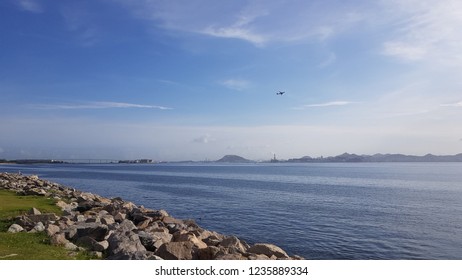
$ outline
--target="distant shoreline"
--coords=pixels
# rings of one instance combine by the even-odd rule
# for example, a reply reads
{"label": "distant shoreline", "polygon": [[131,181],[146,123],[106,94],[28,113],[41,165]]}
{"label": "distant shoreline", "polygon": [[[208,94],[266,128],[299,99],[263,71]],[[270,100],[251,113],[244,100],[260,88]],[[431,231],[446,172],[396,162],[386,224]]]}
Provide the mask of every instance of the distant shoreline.
{"label": "distant shoreline", "polygon": [[171,163],[338,163],[347,162],[352,163],[383,162],[462,162],[462,153],[454,155],[439,155],[427,154],[422,156],[399,154],[385,154],[363,155],[344,153],[340,155],[324,157],[315,157],[305,156],[300,158],[282,159],[273,158],[268,160],[259,161],[247,159],[237,155],[226,155],[220,159],[213,161],[194,161],[190,160],[178,161],[157,161],[150,159],[120,160],[94,159],[60,159],[56,160],[50,159],[14,159],[12,160],[0,159],[0,164],[81,164],[85,163],[94,164],[148,164]]}

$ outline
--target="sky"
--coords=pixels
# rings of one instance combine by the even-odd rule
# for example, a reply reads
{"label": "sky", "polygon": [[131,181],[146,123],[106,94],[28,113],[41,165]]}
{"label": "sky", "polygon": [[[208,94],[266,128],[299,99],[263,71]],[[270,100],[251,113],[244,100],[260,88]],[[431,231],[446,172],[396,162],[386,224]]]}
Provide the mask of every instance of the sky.
{"label": "sky", "polygon": [[0,158],[106,159],[215,160],[229,153],[256,160],[299,158],[303,156],[333,156],[346,152],[359,154],[398,153],[421,155],[428,154],[454,154],[462,152],[462,0],[389,0],[385,1],[295,0],[81,0],[2,0],[0,7]]}

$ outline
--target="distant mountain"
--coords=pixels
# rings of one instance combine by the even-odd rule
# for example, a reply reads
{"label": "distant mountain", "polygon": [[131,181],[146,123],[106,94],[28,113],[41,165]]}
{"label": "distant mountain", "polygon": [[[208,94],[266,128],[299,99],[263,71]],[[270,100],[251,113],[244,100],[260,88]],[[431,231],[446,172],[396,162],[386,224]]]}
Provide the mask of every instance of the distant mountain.
{"label": "distant mountain", "polygon": [[225,155],[225,156],[215,162],[224,163],[250,163],[254,161],[252,161],[239,156],[235,155]]}
{"label": "distant mountain", "polygon": [[409,155],[399,154],[385,154],[363,155],[359,155],[353,154],[346,153],[331,157],[324,157],[314,158],[307,156],[301,158],[289,159],[288,162],[462,162],[462,153],[454,155],[435,155],[429,154],[422,156]]}

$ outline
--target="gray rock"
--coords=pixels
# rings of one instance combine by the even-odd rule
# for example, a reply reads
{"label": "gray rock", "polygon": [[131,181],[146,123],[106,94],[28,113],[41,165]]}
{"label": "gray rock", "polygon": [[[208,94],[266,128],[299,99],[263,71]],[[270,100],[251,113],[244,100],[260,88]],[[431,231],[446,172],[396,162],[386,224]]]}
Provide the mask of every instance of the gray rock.
{"label": "gray rock", "polygon": [[78,239],[85,236],[91,237],[97,241],[101,241],[105,239],[105,237],[109,230],[107,225],[104,225],[100,223],[80,223],[70,227],[75,227],[77,231],[75,236],[71,237],[74,239]]}
{"label": "gray rock", "polygon": [[8,231],[6,232],[13,233],[21,232],[25,230],[21,225],[17,224],[12,224],[8,229]]}
{"label": "gray rock", "polygon": [[119,225],[117,229],[119,231],[127,232],[128,231],[133,231],[137,229],[137,228],[132,221],[128,220],[123,220]]}
{"label": "gray rock", "polygon": [[131,231],[121,231],[117,230],[112,232],[107,240],[109,244],[107,251],[108,256],[112,256],[117,259],[124,259],[120,256],[129,256],[135,253],[140,252],[145,252],[146,248],[142,244],[138,235]]}
{"label": "gray rock", "polygon": [[[76,244],[85,248],[89,249],[91,251],[102,252],[108,247],[106,247],[102,244],[101,244],[94,239],[88,236],[84,236],[78,239],[77,238]],[[103,241],[106,242],[108,241]]]}
{"label": "gray rock", "polygon": [[43,224],[47,224],[51,222],[53,222],[59,220],[59,218],[56,214],[52,213],[47,213],[45,214],[31,215],[27,215],[27,218],[35,224],[35,223],[42,222]]}
{"label": "gray rock", "polygon": [[45,227],[43,223],[42,222],[38,222],[31,231],[32,232],[41,232],[45,231]]}

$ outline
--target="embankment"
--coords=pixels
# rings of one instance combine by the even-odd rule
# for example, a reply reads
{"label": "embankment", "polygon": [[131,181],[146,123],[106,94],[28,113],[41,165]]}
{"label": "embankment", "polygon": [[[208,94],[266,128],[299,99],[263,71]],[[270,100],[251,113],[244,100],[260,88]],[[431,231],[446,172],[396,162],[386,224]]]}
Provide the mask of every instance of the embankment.
{"label": "embankment", "polygon": [[28,213],[14,218],[8,231],[13,233],[23,231],[31,232],[44,231],[49,235],[52,245],[63,246],[69,250],[88,250],[93,254],[105,259],[172,260],[180,259],[185,260],[197,259],[202,260],[228,260],[303,259],[298,256],[289,256],[284,250],[273,244],[259,243],[250,245],[234,236],[226,236],[216,232],[203,229],[192,220],[182,220],[172,217],[164,210],[158,210],[148,209],[120,198],[107,198],[94,194],[81,191],[33,176],[24,176],[19,174],[5,173],[0,173],[0,189],[13,191],[20,195],[27,195],[44,196],[55,200],[57,205],[63,210],[62,215],[42,213],[36,209],[32,209]]}

